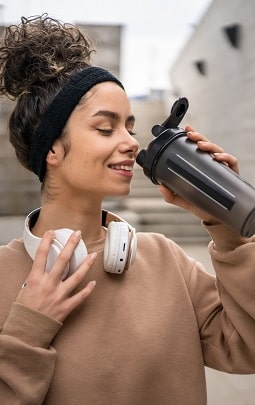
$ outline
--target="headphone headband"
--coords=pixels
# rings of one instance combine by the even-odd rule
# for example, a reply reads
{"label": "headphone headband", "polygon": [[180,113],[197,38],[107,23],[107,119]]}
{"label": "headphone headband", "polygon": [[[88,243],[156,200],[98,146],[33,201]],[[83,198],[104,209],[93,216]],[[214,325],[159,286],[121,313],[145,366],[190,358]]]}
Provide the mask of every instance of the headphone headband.
{"label": "headphone headband", "polygon": [[[110,211],[103,209],[102,210],[102,226],[108,228],[110,222],[114,221],[115,222],[123,222],[127,224],[130,231],[134,229],[129,223],[119,216],[115,214]],[[30,232],[32,232],[29,230],[33,227],[37,220],[41,210],[41,207],[39,207],[30,212],[27,216],[25,220],[25,225]]]}

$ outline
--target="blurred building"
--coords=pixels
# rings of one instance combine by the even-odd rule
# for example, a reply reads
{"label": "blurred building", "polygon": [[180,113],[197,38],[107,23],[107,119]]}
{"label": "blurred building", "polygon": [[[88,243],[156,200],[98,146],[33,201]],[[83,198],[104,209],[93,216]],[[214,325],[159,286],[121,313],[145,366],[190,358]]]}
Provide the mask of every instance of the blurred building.
{"label": "blurred building", "polygon": [[193,34],[189,39],[177,58],[171,70],[171,80],[175,96],[186,96],[190,102],[189,113],[186,118],[196,129],[205,134],[213,141],[224,147],[225,150],[237,156],[239,160],[242,175],[251,183],[255,184],[255,89],[255,55],[254,51],[255,35],[255,0],[214,0],[194,30]]}

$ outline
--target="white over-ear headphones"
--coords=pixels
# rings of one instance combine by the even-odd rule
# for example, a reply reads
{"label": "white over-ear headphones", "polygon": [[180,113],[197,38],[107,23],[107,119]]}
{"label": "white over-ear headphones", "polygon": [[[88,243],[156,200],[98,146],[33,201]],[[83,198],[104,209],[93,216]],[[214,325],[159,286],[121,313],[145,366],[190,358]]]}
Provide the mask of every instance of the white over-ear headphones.
{"label": "white over-ear headphones", "polygon": [[[102,225],[107,228],[107,232],[104,250],[104,270],[111,273],[119,274],[128,269],[133,262],[135,257],[137,244],[135,229],[120,217],[110,212],[103,210],[102,213]],[[27,252],[34,261],[36,252],[42,239],[32,234],[31,230],[37,219],[40,212],[40,208],[37,208],[30,213],[26,218],[23,234],[24,245]],[[54,263],[67,241],[73,230],[66,228],[54,230],[55,237],[51,245],[47,260],[46,271],[50,271]],[[87,255],[87,249],[82,239],[77,246],[70,261],[63,274],[63,279],[72,274],[81,264]]]}

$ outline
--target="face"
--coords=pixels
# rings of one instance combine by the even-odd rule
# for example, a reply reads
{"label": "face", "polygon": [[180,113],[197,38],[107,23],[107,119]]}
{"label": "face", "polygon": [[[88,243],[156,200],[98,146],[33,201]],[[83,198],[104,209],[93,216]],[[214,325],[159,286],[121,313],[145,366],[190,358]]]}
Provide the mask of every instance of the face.
{"label": "face", "polygon": [[60,167],[62,179],[62,183],[71,190],[73,194],[82,193],[87,196],[103,198],[107,196],[124,196],[128,194],[130,190],[130,185],[133,174],[133,168],[138,151],[138,143],[134,137],[134,117],[130,110],[130,104],[125,92],[116,84],[112,82],[104,82],[93,87],[91,91],[87,94],[82,102],[78,105],[69,118],[66,128],[68,139],[70,146],[69,151],[61,163]]}

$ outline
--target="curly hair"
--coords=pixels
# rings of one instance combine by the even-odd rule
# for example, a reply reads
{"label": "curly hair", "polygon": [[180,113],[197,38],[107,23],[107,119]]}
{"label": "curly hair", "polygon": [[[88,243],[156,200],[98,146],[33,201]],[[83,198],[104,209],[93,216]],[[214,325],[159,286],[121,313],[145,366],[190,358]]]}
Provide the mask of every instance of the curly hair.
{"label": "curly hair", "polygon": [[42,116],[57,93],[73,74],[91,65],[90,60],[91,54],[94,50],[90,39],[85,37],[78,27],[74,25],[63,23],[44,14],[43,15],[26,18],[22,16],[20,24],[7,27],[0,41],[0,94],[17,101],[9,122],[10,140],[15,149],[16,154],[21,164],[31,171],[29,161],[29,150],[32,137],[40,122]]}

